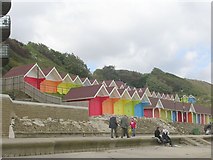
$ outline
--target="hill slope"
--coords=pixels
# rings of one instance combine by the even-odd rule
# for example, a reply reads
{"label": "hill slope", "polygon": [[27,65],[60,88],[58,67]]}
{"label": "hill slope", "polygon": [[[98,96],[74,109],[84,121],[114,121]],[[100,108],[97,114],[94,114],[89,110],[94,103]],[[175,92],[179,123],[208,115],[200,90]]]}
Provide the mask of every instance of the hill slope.
{"label": "hill slope", "polygon": [[9,39],[5,42],[10,45],[8,46],[10,47],[9,51],[9,55],[10,59],[9,64],[8,64],[4,67],[2,72],[3,74],[13,67],[28,64],[35,63],[37,62],[42,68],[46,68],[55,66],[59,71],[72,74],[76,74],[82,77],[91,77],[91,73],[87,67],[87,65],[78,57],[73,54],[63,53],[63,54],[59,52],[52,49],[50,49],[46,46],[42,44],[38,44],[31,42],[27,43],[26,45],[13,39]]}

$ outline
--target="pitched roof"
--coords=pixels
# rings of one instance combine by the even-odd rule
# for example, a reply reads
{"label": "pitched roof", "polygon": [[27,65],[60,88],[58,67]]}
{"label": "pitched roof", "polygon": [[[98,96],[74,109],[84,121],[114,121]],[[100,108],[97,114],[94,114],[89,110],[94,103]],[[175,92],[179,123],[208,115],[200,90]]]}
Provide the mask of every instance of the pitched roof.
{"label": "pitched roof", "polygon": [[67,76],[67,73],[61,72],[59,72],[60,75],[62,79],[66,78],[64,77]]}
{"label": "pitched roof", "polygon": [[98,85],[98,81],[95,79],[91,79],[93,80],[90,80],[91,85],[94,85],[95,81]]}
{"label": "pitched roof", "polygon": [[108,88],[110,85],[113,81],[114,80],[106,80],[101,83],[103,83],[104,82]]}
{"label": "pitched roof", "polygon": [[3,77],[5,78],[17,76],[25,76],[28,71],[34,66],[37,64],[29,64],[27,65],[14,67],[7,72]]}
{"label": "pitched roof", "polygon": [[107,90],[110,95],[111,93],[115,87],[106,87]]}
{"label": "pitched roof", "polygon": [[119,89],[122,85],[124,85],[126,84],[122,81],[115,81],[116,84]]}
{"label": "pitched roof", "polygon": [[[85,100],[88,99],[95,98],[99,92],[100,92],[102,88],[104,89],[106,88],[102,85],[95,85],[91,86],[87,86],[78,88],[74,88],[70,89],[70,91],[64,96],[64,100],[67,101]],[[108,96],[107,90],[106,92],[103,96]]]}
{"label": "pitched roof", "polygon": [[120,95],[116,87],[112,86],[114,87],[106,87],[106,89],[108,93],[111,98],[120,98]]}
{"label": "pitched roof", "polygon": [[198,105],[194,105],[194,110],[195,108],[196,113],[211,114],[212,114],[211,108],[209,108],[202,106]]}
{"label": "pitched roof", "polygon": [[43,73],[45,74],[47,80],[49,80],[49,78],[54,81],[62,81],[61,75],[59,73],[55,67],[53,67],[49,68],[43,69]]}
{"label": "pitched roof", "polygon": [[175,110],[175,102],[170,100],[165,99],[161,99],[161,101],[165,109],[174,110]]}
{"label": "pitched roof", "polygon": [[[117,90],[119,93],[121,98],[127,99],[131,99],[131,97],[126,89],[117,89]],[[125,93],[126,93],[126,94],[125,95]]]}
{"label": "pitched roof", "polygon": [[46,77],[49,73],[54,67],[50,67],[48,68],[42,69],[42,70]]}

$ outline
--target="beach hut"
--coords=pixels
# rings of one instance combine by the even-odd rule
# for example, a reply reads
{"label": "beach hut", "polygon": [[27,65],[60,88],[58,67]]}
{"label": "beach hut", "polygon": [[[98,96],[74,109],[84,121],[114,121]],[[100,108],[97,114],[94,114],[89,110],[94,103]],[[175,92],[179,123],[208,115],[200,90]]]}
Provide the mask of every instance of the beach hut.
{"label": "beach hut", "polygon": [[101,115],[103,114],[102,109],[102,104],[105,100],[109,98],[109,95],[104,85],[94,85],[92,86],[85,86],[77,88],[72,88],[64,97],[64,101],[67,102],[87,102],[88,104],[89,116],[96,116]]}
{"label": "beach hut", "polygon": [[92,79],[91,81],[90,79],[90,84],[93,85],[99,85],[98,81],[96,79]]}
{"label": "beach hut", "polygon": [[188,98],[188,103],[190,103],[195,104],[196,102],[196,98],[194,96],[190,95]]}
{"label": "beach hut", "polygon": [[165,99],[161,99],[162,104],[165,110],[165,112],[163,115],[161,112],[161,118],[166,120],[174,122],[177,121],[177,115],[175,107],[175,101]]}
{"label": "beach hut", "polygon": [[43,68],[43,72],[45,75],[45,80],[40,83],[40,89],[42,92],[51,93],[57,93],[57,87],[62,81],[62,79],[59,73],[58,72],[55,67],[50,68],[44,69]]}
{"label": "beach hut", "polygon": [[80,78],[83,86],[91,86],[90,80],[86,77],[87,78]]}
{"label": "beach hut", "polygon": [[124,108],[125,104],[129,103],[131,101],[131,97],[126,89],[117,89],[120,95],[120,99],[116,102],[114,104],[114,114],[119,115],[124,115]]}
{"label": "beach hut", "polygon": [[163,109],[163,106],[160,99],[158,98],[149,97],[149,99],[151,103],[151,105],[147,106],[144,107],[144,115],[145,117],[156,118],[160,118],[160,109]]}
{"label": "beach hut", "polygon": [[206,107],[198,105],[195,105],[194,103],[194,108],[196,112],[197,123],[200,124],[208,124],[210,122],[211,112],[211,108]]}
{"label": "beach hut", "polygon": [[144,115],[144,107],[147,106],[151,105],[151,103],[148,97],[145,92],[141,92],[143,91],[139,92],[138,93],[138,94],[140,98],[140,103],[136,104],[134,108],[134,116],[139,117],[143,117]]}
{"label": "beach hut", "polygon": [[114,106],[115,102],[116,102],[120,99],[120,95],[116,88],[117,87],[106,87],[106,89],[109,95],[109,98],[105,100],[102,104],[102,110],[103,114],[114,114]]}
{"label": "beach hut", "polygon": [[74,83],[73,82],[69,74],[61,73],[60,73],[62,80],[62,81],[57,87],[57,92],[61,94],[67,94],[71,88],[81,87],[82,86]]}
{"label": "beach hut", "polygon": [[156,98],[157,98],[157,95],[155,91],[153,91],[151,95],[151,97]]}
{"label": "beach hut", "polygon": [[20,76],[23,76],[24,80],[24,81],[38,89],[40,89],[40,83],[45,80],[45,76],[41,69],[38,65],[37,63],[35,64],[29,64],[27,65],[14,67],[7,72],[3,77],[4,78],[8,78]]}
{"label": "beach hut", "polygon": [[135,90],[132,90],[128,91],[128,92],[131,97],[131,101],[125,104],[124,107],[124,114],[128,116],[134,116],[135,114],[134,110],[136,105],[140,103],[141,101],[140,102],[140,97],[137,91]]}
{"label": "beach hut", "polygon": [[73,82],[74,83],[80,86],[83,86],[82,82],[79,76],[77,75],[71,75],[71,78]]}

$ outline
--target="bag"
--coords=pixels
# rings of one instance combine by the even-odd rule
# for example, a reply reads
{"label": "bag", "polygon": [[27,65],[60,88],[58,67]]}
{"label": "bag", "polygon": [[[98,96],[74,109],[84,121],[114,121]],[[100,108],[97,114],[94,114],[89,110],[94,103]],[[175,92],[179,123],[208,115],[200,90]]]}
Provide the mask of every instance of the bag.
{"label": "bag", "polygon": [[132,129],[130,127],[128,130],[129,135],[131,135],[132,131]]}

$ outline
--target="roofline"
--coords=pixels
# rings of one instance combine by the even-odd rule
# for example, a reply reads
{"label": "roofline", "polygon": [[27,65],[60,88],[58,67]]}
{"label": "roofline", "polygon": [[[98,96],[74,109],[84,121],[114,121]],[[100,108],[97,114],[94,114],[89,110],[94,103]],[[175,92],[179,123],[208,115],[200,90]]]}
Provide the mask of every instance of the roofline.
{"label": "roofline", "polygon": [[96,97],[103,87],[104,87],[105,90],[108,95],[106,96],[109,96],[108,91],[107,91],[105,86],[103,85],[101,85],[99,89],[96,93],[94,97],[92,98]]}

